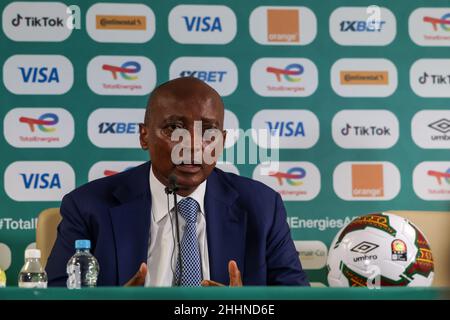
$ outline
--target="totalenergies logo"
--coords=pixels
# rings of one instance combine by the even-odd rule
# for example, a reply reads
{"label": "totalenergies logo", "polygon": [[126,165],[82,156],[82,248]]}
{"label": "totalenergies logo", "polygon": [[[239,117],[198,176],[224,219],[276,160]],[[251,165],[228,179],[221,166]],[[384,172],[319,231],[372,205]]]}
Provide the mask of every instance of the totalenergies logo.
{"label": "totalenergies logo", "polygon": [[446,181],[448,185],[449,183],[450,185],[450,168],[448,168],[446,172],[442,172],[433,170],[430,170],[426,173],[430,176],[436,177],[437,181],[439,185],[442,185],[442,180]]}
{"label": "totalenergies logo", "polygon": [[35,126],[37,126],[38,127],[40,131],[49,133],[52,132],[56,131],[56,128],[52,127],[58,123],[59,119],[57,115],[53,113],[46,113],[42,115],[38,118],[38,119],[26,117],[21,117],[19,118],[19,122],[23,123],[28,124],[31,131],[31,132],[35,132]]}
{"label": "totalenergies logo", "polygon": [[438,25],[440,25],[442,30],[449,32],[450,30],[450,13],[448,13],[444,15],[440,18],[441,19],[428,16],[423,17],[423,21],[429,23],[431,23],[433,27],[433,30],[436,31],[438,30]]}
{"label": "totalenergies logo", "polygon": [[306,177],[306,170],[300,167],[295,167],[290,169],[286,172],[279,172],[281,171],[273,172],[269,173],[269,176],[276,178],[279,184],[279,185],[283,185],[283,179],[286,179],[286,181],[289,185],[294,186],[299,186],[304,184],[300,180]]}
{"label": "totalenergies logo", "polygon": [[301,78],[295,76],[299,76],[304,73],[304,69],[303,65],[299,64],[290,64],[283,69],[282,69],[274,67],[268,67],[267,66],[266,71],[270,73],[274,73],[278,82],[280,82],[283,75],[284,79],[290,82],[300,82]]}
{"label": "totalenergies logo", "polygon": [[111,72],[114,79],[115,80],[117,80],[119,74],[123,79],[128,80],[137,80],[138,78],[137,76],[132,74],[136,74],[141,70],[141,66],[138,62],[134,61],[127,61],[119,67],[120,66],[116,66],[107,64],[103,64],[102,69],[106,71],[110,71]]}

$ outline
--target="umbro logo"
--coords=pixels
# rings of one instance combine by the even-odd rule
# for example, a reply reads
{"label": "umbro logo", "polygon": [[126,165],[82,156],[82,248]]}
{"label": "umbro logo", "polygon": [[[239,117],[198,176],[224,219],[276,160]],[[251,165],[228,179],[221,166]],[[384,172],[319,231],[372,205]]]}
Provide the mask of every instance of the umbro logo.
{"label": "umbro logo", "polygon": [[450,120],[446,119],[442,118],[444,119],[441,119],[428,125],[431,128],[445,134],[446,133],[450,132]]}
{"label": "umbro logo", "polygon": [[360,243],[351,249],[352,252],[360,253],[362,254],[366,254],[370,252],[379,247],[379,245],[364,241]]}

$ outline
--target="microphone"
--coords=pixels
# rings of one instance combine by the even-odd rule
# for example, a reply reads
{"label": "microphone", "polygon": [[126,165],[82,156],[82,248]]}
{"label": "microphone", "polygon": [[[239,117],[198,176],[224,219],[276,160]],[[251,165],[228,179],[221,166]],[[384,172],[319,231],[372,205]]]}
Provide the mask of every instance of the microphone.
{"label": "microphone", "polygon": [[170,174],[168,178],[168,182],[169,182],[167,187],[165,187],[165,190],[166,194],[171,194],[179,190],[179,188],[177,184],[177,179],[176,175],[172,174]]}
{"label": "microphone", "polygon": [[176,192],[179,190],[179,186],[177,184],[177,178],[175,174],[170,174],[168,178],[169,182],[168,186],[165,189],[166,195],[167,193],[168,212],[170,212],[169,201],[169,194],[173,193],[174,203],[174,209],[176,229],[176,241],[178,249],[177,262],[179,264],[180,268],[180,277],[178,277],[177,281],[176,286],[180,286],[181,275],[182,273],[183,268],[181,258],[181,247],[180,243],[179,224],[178,217],[177,196]]}
{"label": "microphone", "polygon": [[177,178],[175,174],[170,174],[168,178],[169,182],[169,185],[173,191],[174,192],[178,191],[179,188],[177,184]]}

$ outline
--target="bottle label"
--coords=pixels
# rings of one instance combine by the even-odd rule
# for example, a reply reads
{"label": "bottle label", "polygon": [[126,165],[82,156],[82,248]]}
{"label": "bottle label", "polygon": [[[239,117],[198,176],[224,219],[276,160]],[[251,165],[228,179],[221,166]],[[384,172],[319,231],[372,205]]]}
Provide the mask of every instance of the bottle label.
{"label": "bottle label", "polygon": [[68,275],[67,284],[67,288],[72,289],[80,289],[81,287],[81,273],[80,266],[78,265],[68,265],[66,271]]}
{"label": "bottle label", "polygon": [[18,285],[19,288],[39,288],[37,289],[43,288],[47,288],[47,283],[45,282],[19,282]]}
{"label": "bottle label", "polygon": [[0,268],[0,288],[5,287],[6,287],[6,275],[4,271]]}

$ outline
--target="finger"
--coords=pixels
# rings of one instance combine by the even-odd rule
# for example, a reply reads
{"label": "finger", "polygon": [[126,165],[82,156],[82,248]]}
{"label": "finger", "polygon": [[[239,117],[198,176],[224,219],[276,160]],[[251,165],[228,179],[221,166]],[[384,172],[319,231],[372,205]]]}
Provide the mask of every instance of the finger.
{"label": "finger", "polygon": [[126,286],[143,286],[145,282],[145,280],[147,273],[147,265],[144,263],[142,263],[138,271],[125,285]]}
{"label": "finger", "polygon": [[207,287],[210,286],[224,286],[223,284],[210,280],[204,280],[201,282],[201,286]]}
{"label": "finger", "polygon": [[230,285],[231,287],[236,286],[240,286],[244,285],[242,283],[241,274],[238,268],[237,264],[234,260],[230,260],[228,267],[229,274],[230,280]]}

